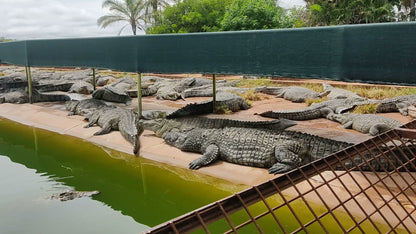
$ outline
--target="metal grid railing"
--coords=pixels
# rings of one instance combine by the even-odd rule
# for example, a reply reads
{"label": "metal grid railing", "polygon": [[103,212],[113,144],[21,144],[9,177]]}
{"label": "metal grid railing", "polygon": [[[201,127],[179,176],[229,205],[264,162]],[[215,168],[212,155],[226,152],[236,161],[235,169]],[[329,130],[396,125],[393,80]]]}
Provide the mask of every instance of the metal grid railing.
{"label": "metal grid railing", "polygon": [[401,128],[390,131],[311,163],[293,171],[280,175],[274,179],[198,209],[148,230],[147,233],[181,233],[195,231],[219,233],[282,233],[295,232],[318,233],[322,232],[331,233],[349,232],[372,233],[416,233],[416,172],[415,160],[416,152],[416,130],[412,129],[416,127],[416,120]]}

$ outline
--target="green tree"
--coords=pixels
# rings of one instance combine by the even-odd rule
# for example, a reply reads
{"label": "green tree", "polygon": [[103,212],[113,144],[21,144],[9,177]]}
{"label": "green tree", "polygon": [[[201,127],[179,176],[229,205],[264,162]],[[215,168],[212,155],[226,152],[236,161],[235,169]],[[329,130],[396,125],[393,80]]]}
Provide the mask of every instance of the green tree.
{"label": "green tree", "polygon": [[142,0],[124,0],[120,1],[116,0],[105,0],[102,5],[103,8],[109,8],[110,12],[109,14],[102,16],[97,20],[97,24],[103,28],[104,28],[113,23],[127,21],[125,22],[129,22],[119,30],[119,36],[125,27],[130,25],[134,35],[136,35],[136,29],[143,30],[145,29],[142,23],[145,19],[143,14],[144,4]]}
{"label": "green tree", "polygon": [[398,0],[330,0],[332,1],[324,0],[306,0],[308,9],[309,9],[311,25],[326,25],[349,24],[377,23],[382,22],[394,21],[394,11],[393,7]]}
{"label": "green tree", "polygon": [[269,0],[235,0],[227,9],[223,19],[221,22],[221,30],[227,31],[234,30],[245,30],[260,29],[283,28],[292,27],[293,23],[287,15],[283,9],[277,6],[275,1]]}
{"label": "green tree", "polygon": [[183,0],[172,6],[167,6],[165,10],[156,17],[155,24],[147,30],[147,33],[153,34],[168,33],[180,33],[203,32],[219,31],[221,20],[225,12],[226,7],[230,4],[231,0]]}

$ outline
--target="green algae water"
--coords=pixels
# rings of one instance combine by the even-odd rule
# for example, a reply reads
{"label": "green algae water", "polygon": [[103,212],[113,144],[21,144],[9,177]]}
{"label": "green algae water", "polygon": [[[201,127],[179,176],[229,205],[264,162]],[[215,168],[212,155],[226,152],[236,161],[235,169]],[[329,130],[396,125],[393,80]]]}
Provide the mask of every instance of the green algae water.
{"label": "green algae water", "polygon": [[[246,186],[240,186],[184,169],[174,167],[114,151],[84,141],[80,139],[26,126],[0,118],[0,233],[138,233],[156,225],[242,190]],[[100,194],[91,198],[85,197],[63,202],[49,199],[50,195],[67,190],[88,191],[99,190]]]}

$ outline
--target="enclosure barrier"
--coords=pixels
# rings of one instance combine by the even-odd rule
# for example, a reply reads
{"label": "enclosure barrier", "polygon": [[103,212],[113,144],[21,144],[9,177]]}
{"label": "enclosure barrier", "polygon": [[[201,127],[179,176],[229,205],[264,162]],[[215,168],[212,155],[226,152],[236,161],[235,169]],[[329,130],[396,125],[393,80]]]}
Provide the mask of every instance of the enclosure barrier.
{"label": "enclosure barrier", "polygon": [[289,233],[303,232],[310,233],[346,233],[350,232],[369,233],[394,233],[399,232],[416,233],[416,172],[415,160],[416,152],[416,120],[401,128],[390,131],[311,163],[300,168],[281,175],[269,181],[208,205],[155,227],[145,233],[185,233],[199,229],[206,232],[223,233]]}
{"label": "enclosure barrier", "polygon": [[180,34],[150,35],[120,37],[34,40],[0,43],[0,63],[19,65],[30,67],[79,67],[102,68],[141,73],[194,73],[217,74],[245,74],[281,77],[322,78],[349,81],[357,81],[379,83],[396,83],[409,84],[414,83],[416,71],[416,22],[406,22],[402,23],[392,23],[287,29],[229,32]]}

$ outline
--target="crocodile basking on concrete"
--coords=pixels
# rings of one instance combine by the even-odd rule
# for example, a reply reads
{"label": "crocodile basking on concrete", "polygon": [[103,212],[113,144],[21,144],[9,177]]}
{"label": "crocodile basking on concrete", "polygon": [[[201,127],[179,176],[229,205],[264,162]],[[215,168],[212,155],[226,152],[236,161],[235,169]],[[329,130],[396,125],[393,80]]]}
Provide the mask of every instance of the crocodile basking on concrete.
{"label": "crocodile basking on concrete", "polygon": [[176,80],[172,80],[160,82],[157,82],[156,86],[159,87],[156,93],[156,95],[157,99],[174,100],[176,100],[181,97],[181,92],[188,88],[192,86],[195,81],[195,78],[183,78],[185,79]]}
{"label": "crocodile basking on concrete", "polygon": [[400,112],[402,115],[407,116],[408,114],[408,107],[411,106],[416,105],[416,95],[403,95],[405,96],[400,96],[392,98],[387,98],[380,101],[375,101],[376,104],[378,104],[376,112],[380,113],[391,112]]}
{"label": "crocodile basking on concrete", "polygon": [[[188,88],[181,93],[181,98],[184,99],[188,97],[211,97],[213,93],[213,87],[212,83],[204,85],[195,87]],[[233,81],[229,82],[221,81],[217,81],[216,84],[216,92],[229,91],[244,92],[248,90],[247,88],[239,88],[233,87],[240,81]]]}
{"label": "crocodile basking on concrete", "polygon": [[256,167],[268,168],[269,173],[282,173],[303,165],[315,159],[324,157],[352,145],[345,142],[337,141],[303,133],[292,131],[277,131],[261,129],[239,128],[228,127],[221,129],[195,129],[188,131],[172,131],[163,135],[163,138],[167,143],[176,147],[183,151],[197,152],[204,155],[189,164],[190,169],[197,169],[201,167],[206,166],[218,159],[237,164]]}
{"label": "crocodile basking on concrete", "polygon": [[169,132],[175,129],[182,131],[190,130],[195,128],[214,129],[218,129],[226,127],[235,127],[256,128],[260,128],[276,130],[282,130],[292,126],[297,125],[295,121],[284,119],[278,119],[270,121],[245,121],[225,119],[196,118],[182,118],[178,119],[161,119],[145,120],[141,120],[143,124],[145,129],[154,131],[157,136],[161,137],[164,133]]}
{"label": "crocodile basking on concrete", "polygon": [[133,153],[135,154],[139,151],[140,147],[140,143],[139,138],[144,130],[143,125],[139,121],[139,117],[134,111],[118,107],[105,106],[97,109],[84,117],[90,122],[84,127],[87,128],[93,126],[96,124],[103,129],[93,134],[96,135],[101,135],[106,134],[113,130],[118,130],[124,138],[133,144]]}
{"label": "crocodile basking on concrete", "polygon": [[[197,115],[208,114],[213,112],[213,99],[197,103],[192,103],[185,106],[173,112],[166,117],[168,118],[175,118],[187,116]],[[223,106],[227,107],[231,111],[235,112],[242,109],[249,109],[250,107],[244,99],[240,96],[234,93],[226,92],[219,92],[216,96],[216,106],[219,107]]]}
{"label": "crocodile basking on concrete", "polygon": [[277,118],[284,118],[294,120],[309,120],[319,118],[326,118],[329,114],[334,113],[342,113],[346,111],[350,110],[359,105],[364,105],[370,102],[365,100],[352,98],[348,98],[346,99],[337,99],[329,100],[318,103],[314,103],[310,106],[302,109],[293,110],[271,111],[264,112],[259,115],[264,117]]}
{"label": "crocodile basking on concrete", "polygon": [[327,93],[326,97],[327,97],[330,99],[340,99],[351,98],[355,98],[359,99],[360,98],[364,99],[364,98],[355,93],[345,89],[337,88],[336,88],[329,84],[323,83],[324,93]]}
{"label": "crocodile basking on concrete", "polygon": [[[14,91],[5,93],[0,93],[0,103],[28,103],[29,101],[29,97],[27,89],[19,89]],[[62,94],[50,94],[42,93],[35,89],[33,89],[32,92],[32,102],[62,102],[69,101],[70,97],[66,95]]]}
{"label": "crocodile basking on concrete", "polygon": [[342,123],[344,128],[351,128],[355,130],[363,133],[367,133],[374,136],[389,130],[399,127],[403,125],[402,123],[394,119],[379,115],[373,114],[358,114],[347,113],[343,114],[332,114],[328,116],[328,119],[336,121]]}
{"label": "crocodile basking on concrete", "polygon": [[126,105],[130,105],[132,100],[127,94],[125,91],[118,90],[116,87],[108,86],[108,85],[104,87],[96,90],[91,94],[93,98],[107,101],[121,103],[125,103]]}
{"label": "crocodile basking on concrete", "polygon": [[287,100],[289,100],[293,102],[304,102],[308,99],[313,99],[320,98],[326,95],[327,94],[326,92],[322,93],[319,93],[314,91],[307,88],[296,86],[290,86],[286,87],[257,87],[255,90],[258,92],[274,95],[279,98],[283,98]]}
{"label": "crocodile basking on concrete", "polygon": [[76,100],[72,100],[66,103],[66,108],[70,113],[67,115],[79,115],[84,116],[99,108],[107,106],[103,101],[97,99],[89,98],[91,99]]}

